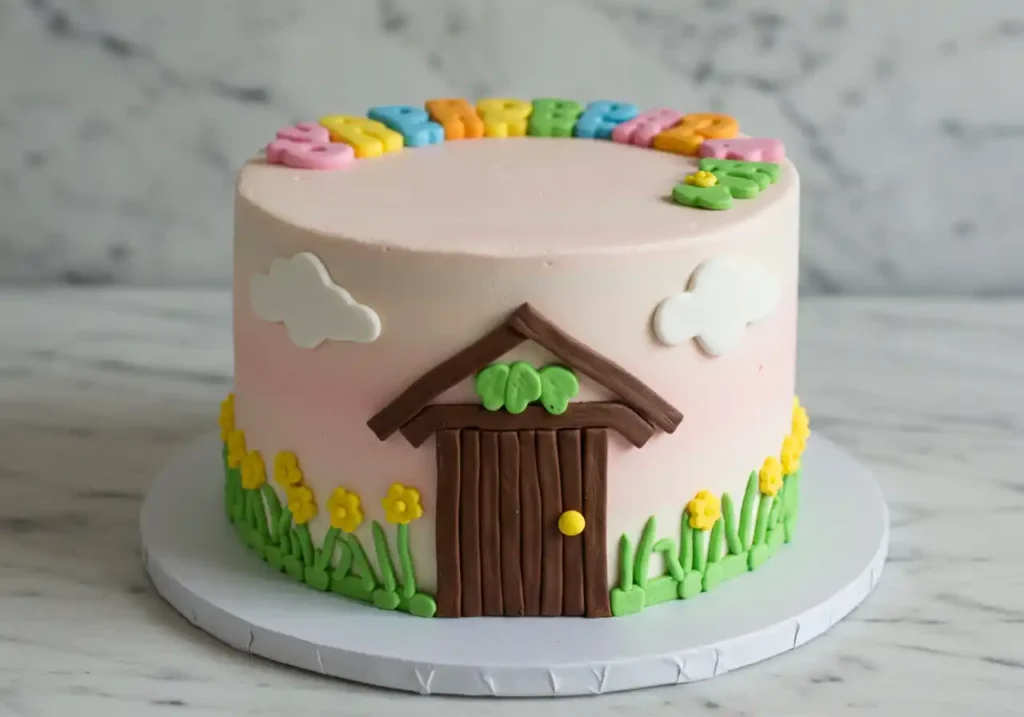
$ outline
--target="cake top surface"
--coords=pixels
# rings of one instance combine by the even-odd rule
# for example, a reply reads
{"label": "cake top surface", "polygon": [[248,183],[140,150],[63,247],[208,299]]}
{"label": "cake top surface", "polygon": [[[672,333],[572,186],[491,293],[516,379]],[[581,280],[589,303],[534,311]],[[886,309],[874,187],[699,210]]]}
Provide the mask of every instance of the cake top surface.
{"label": "cake top surface", "polygon": [[508,257],[554,256],[577,253],[628,251],[708,238],[769,210],[795,187],[798,180],[779,140],[742,137],[737,120],[725,115],[657,109],[641,113],[635,104],[601,101],[584,105],[568,100],[486,99],[473,106],[459,99],[427,101],[426,108],[402,105],[371,108],[367,116],[335,115],[281,129],[263,154],[251,160],[241,171],[237,190],[241,199],[279,221],[332,238],[346,239],[386,249]]}

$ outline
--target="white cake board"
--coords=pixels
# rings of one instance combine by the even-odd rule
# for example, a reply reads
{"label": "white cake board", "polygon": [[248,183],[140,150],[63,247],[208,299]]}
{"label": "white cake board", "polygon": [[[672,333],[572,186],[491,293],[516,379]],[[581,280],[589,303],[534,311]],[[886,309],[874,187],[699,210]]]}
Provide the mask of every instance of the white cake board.
{"label": "white cake board", "polygon": [[794,649],[825,632],[866,598],[880,576],[889,546],[888,512],[880,490],[866,469],[828,440],[814,435],[804,456],[800,520],[795,541],[782,547],[761,569],[736,578],[697,598],[659,605],[632,616],[612,619],[526,618],[425,619],[379,609],[313,589],[272,570],[241,541],[224,516],[221,446],[218,435],[207,436],[183,451],[155,480],[143,505],[140,520],[143,561],[158,592],[192,623],[238,650],[319,673],[378,686],[428,694],[512,696],[563,696],[602,693],[707,679]]}

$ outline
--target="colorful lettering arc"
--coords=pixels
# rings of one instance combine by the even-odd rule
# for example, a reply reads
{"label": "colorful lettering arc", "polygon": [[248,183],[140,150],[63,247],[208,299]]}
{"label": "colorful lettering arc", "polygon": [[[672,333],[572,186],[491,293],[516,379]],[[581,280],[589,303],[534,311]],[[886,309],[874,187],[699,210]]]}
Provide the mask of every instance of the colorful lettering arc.
{"label": "colorful lettering arc", "polygon": [[568,138],[603,140],[700,158],[702,181],[688,180],[676,186],[672,193],[677,204],[693,208],[718,210],[731,208],[733,198],[752,198],[778,179],[785,153],[783,144],[779,139],[740,137],[738,120],[729,115],[717,113],[684,113],[667,107],[642,111],[633,103],[605,100],[592,101],[585,105],[566,98],[541,98],[530,101],[516,98],[484,98],[474,104],[460,97],[427,100],[422,108],[411,105],[385,105],[372,107],[365,116],[328,114],[317,122],[303,122],[279,130],[266,148],[266,162],[298,169],[329,170],[345,168],[359,160],[375,158],[402,150],[467,139],[519,137]]}

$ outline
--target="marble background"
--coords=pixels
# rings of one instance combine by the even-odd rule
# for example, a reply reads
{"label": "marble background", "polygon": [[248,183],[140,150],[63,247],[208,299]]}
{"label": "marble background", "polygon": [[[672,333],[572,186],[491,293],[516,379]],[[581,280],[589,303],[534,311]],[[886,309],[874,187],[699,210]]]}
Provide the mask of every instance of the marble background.
{"label": "marble background", "polygon": [[519,0],[509,3],[474,0],[218,0],[0,0],[0,281],[22,283],[219,285],[228,281],[233,170],[285,120],[441,95],[556,95],[633,100],[639,104],[728,111],[742,118],[747,132],[784,137],[805,179],[804,285],[807,292],[1008,294],[1024,291],[1024,247],[1017,219],[1015,188],[1024,182],[1024,95],[1012,74],[1024,66],[1024,4],[1019,0],[757,0]]}

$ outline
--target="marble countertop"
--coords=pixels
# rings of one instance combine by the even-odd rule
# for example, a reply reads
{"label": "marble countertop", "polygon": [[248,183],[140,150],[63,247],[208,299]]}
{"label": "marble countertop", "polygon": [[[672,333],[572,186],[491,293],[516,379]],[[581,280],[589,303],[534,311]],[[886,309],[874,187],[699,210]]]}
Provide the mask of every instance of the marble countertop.
{"label": "marble countertop", "polygon": [[673,688],[559,701],[503,701],[416,697],[347,684],[241,655],[195,629],[157,596],[143,573],[137,546],[137,512],[149,480],[179,448],[210,428],[231,381],[230,302],[227,292],[92,289],[0,290],[0,715],[102,714],[108,717],[162,715],[439,715],[613,715],[816,716],[920,714],[969,717],[1020,714],[1024,700],[1024,476],[1024,300],[818,299],[802,303],[799,389],[818,430],[850,449],[875,470],[893,514],[890,560],[874,594],[832,632],[791,653],[711,681]]}

